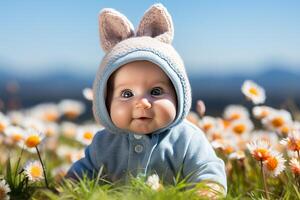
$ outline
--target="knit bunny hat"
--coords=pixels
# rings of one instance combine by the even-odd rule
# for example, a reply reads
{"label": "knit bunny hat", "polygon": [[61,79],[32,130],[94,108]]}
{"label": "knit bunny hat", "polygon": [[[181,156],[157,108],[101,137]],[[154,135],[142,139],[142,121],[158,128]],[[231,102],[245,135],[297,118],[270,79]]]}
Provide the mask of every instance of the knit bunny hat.
{"label": "knit bunny hat", "polygon": [[154,4],[146,11],[135,33],[132,25],[126,17],[114,9],[102,9],[99,16],[99,25],[101,45],[106,54],[102,60],[95,79],[93,87],[93,110],[96,121],[104,126],[110,133],[132,133],[127,130],[121,129],[115,126],[110,117],[106,104],[107,83],[109,78],[117,69],[130,62],[144,60],[151,62],[157,65],[164,71],[171,81],[175,89],[177,97],[177,103],[176,116],[171,124],[156,131],[153,133],[159,133],[176,125],[181,122],[187,115],[191,106],[191,91],[189,82],[185,70],[183,62],[178,54],[171,44],[173,39],[174,33],[172,19],[165,7],[161,4]]}

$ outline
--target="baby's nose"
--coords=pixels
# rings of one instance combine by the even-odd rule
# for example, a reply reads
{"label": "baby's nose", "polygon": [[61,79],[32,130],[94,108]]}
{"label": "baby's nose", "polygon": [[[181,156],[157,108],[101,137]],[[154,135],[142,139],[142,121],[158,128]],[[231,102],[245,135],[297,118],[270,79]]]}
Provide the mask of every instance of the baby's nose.
{"label": "baby's nose", "polygon": [[138,100],[136,104],[136,108],[140,108],[147,109],[151,108],[151,104],[147,98],[142,98]]}

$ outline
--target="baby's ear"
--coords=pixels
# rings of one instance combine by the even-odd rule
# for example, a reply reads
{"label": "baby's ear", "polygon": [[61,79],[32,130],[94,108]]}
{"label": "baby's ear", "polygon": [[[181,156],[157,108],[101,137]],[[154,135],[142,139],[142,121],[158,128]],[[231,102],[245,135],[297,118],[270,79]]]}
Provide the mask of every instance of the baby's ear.
{"label": "baby's ear", "polygon": [[117,43],[130,37],[134,36],[134,30],[133,26],[129,20],[124,15],[113,9],[106,8],[106,9],[101,10],[100,14],[99,15],[99,28],[101,45],[104,51],[107,52],[114,47]]}
{"label": "baby's ear", "polygon": [[145,13],[138,27],[137,32],[137,36],[149,36],[157,39],[161,41],[166,43],[171,44],[174,36],[174,32],[172,19],[166,8],[161,4],[155,4],[149,8]]}

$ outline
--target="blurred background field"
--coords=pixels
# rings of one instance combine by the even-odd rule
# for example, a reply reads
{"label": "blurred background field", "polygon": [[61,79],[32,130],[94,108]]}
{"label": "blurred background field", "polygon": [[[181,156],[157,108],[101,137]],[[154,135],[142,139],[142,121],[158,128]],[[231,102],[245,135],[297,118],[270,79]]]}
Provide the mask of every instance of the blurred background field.
{"label": "blurred background field", "polygon": [[[160,1],[167,7],[173,18],[175,30],[175,37],[173,43],[185,62],[193,90],[194,104],[197,99],[203,99],[207,106],[207,113],[212,114],[220,113],[227,104],[240,102],[244,99],[238,90],[245,79],[250,79],[255,81],[266,89],[268,98],[266,103],[271,106],[279,107],[290,99],[299,105],[300,99],[300,89],[298,85],[300,76],[300,37],[300,16],[298,9],[300,5],[298,1],[256,1],[244,2],[192,1],[188,3],[184,2]],[[111,7],[125,14],[136,28],[141,17],[145,11],[155,1],[132,1],[128,3],[123,1],[91,1],[87,2],[71,1],[49,1],[39,2],[30,0],[25,2],[13,1],[1,2],[0,11],[0,103],[0,109],[4,110],[31,106],[41,102],[56,102],[64,98],[83,100],[81,92],[83,88],[92,86],[94,77],[103,54],[99,42],[97,14],[102,8]],[[92,118],[89,108],[87,116]]]}
{"label": "blurred background field", "polygon": [[[262,1],[255,0],[250,2],[232,1],[204,1],[176,2],[160,1],[167,7],[173,18],[175,29],[174,45],[184,60],[192,87],[193,99],[192,111],[196,111],[196,102],[200,99],[205,102],[206,112],[204,117],[193,112],[188,118],[205,132],[219,156],[225,161],[228,180],[228,199],[268,199],[264,181],[272,199],[300,199],[299,187],[300,183],[300,118],[299,114],[300,100],[300,36],[300,1]],[[134,179],[129,187],[122,187],[115,189],[113,185],[95,186],[97,182],[84,180],[81,184],[75,185],[68,183],[63,186],[57,184],[71,164],[83,156],[83,150],[91,141],[95,133],[102,127],[94,123],[91,107],[92,103],[83,96],[83,89],[92,87],[95,75],[103,54],[99,42],[97,14],[102,8],[111,7],[125,14],[136,27],[145,10],[155,1],[70,1],[36,1],[6,1],[0,3],[0,150],[0,195],[9,194],[12,199],[25,199],[34,194],[36,199],[58,199],[63,198],[84,199],[102,197],[108,199],[145,198],[168,199],[173,198],[184,199],[193,194],[189,192],[181,193],[186,183],[180,183],[172,187],[166,187],[158,194],[138,179]],[[19,142],[25,140],[31,132],[26,128],[41,128],[43,133],[38,144],[46,169],[50,190],[46,189],[45,177],[40,173],[32,183],[28,180],[30,176],[23,173],[29,159],[40,160],[34,148],[22,150]],[[273,148],[281,154],[273,157],[279,161],[267,171],[274,175],[267,174],[266,180],[262,180],[262,161],[252,150],[261,145],[254,142],[259,138],[267,139]],[[266,90],[266,101],[262,104],[271,107],[258,107],[258,113],[254,113],[254,104],[246,100],[241,88],[245,80],[252,80]],[[17,126],[22,128],[25,136],[14,135],[8,126]],[[5,181],[9,184],[11,192],[1,193]],[[264,111],[269,111],[270,117],[260,116]],[[295,136],[290,134],[292,129],[296,130]],[[291,159],[297,166],[292,169]],[[286,140],[286,147],[281,144],[282,140]],[[264,160],[264,166],[268,166],[268,161]],[[268,152],[270,147],[263,146]],[[70,101],[65,99],[79,100],[74,102]],[[227,107],[234,104],[239,106]],[[236,114],[243,118],[238,119]],[[253,145],[250,149],[247,144]]]}

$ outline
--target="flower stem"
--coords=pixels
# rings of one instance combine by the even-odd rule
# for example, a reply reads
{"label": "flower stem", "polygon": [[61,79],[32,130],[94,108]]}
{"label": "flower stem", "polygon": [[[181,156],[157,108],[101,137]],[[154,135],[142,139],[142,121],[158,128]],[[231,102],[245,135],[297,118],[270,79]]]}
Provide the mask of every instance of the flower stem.
{"label": "flower stem", "polygon": [[261,172],[263,177],[263,181],[265,193],[268,200],[270,200],[270,199],[267,186],[265,175],[265,173],[263,169],[263,161],[260,161],[261,167]]}
{"label": "flower stem", "polygon": [[37,146],[35,147],[40,161],[42,166],[45,180],[46,187],[49,188],[47,179],[46,174],[45,167],[41,158],[40,153]]}

